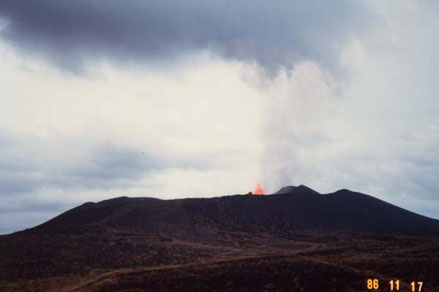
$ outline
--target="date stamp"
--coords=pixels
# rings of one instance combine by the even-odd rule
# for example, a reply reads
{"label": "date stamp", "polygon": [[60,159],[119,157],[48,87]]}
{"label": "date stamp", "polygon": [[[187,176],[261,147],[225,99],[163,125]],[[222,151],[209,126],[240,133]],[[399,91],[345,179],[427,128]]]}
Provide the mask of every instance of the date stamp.
{"label": "date stamp", "polygon": [[[372,290],[379,291],[377,290],[386,291],[405,291],[400,289],[401,287],[400,288],[401,281],[398,279],[393,279],[389,281],[381,281],[380,283],[380,280],[375,278],[376,279],[369,278],[366,282],[366,286],[367,290]],[[410,284],[410,292],[421,292],[423,291],[424,283],[423,281],[411,281]]]}

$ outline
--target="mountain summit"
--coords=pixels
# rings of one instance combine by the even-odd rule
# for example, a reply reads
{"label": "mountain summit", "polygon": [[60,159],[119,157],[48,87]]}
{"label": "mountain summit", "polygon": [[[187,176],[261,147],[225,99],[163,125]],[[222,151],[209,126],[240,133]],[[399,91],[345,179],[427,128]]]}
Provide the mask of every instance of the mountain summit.
{"label": "mountain summit", "polygon": [[298,186],[287,186],[283,187],[278,191],[274,194],[302,194],[321,195],[318,192],[304,185],[300,185]]}

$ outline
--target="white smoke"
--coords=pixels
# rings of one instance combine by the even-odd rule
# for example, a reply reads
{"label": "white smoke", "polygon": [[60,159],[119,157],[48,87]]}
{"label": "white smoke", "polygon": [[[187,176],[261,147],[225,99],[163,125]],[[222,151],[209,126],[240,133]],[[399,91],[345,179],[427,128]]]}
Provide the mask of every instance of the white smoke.
{"label": "white smoke", "polygon": [[290,184],[303,184],[316,170],[311,163],[318,160],[318,156],[322,154],[322,149],[325,145],[325,141],[329,139],[327,130],[330,114],[334,107],[333,98],[334,90],[331,86],[330,76],[325,72],[314,62],[307,61],[297,64],[291,71],[283,70],[273,79],[264,79],[261,88],[265,94],[266,98],[264,118],[265,122],[262,129],[261,138],[264,148],[261,160],[261,173],[263,185],[270,191],[275,191],[282,186]]}

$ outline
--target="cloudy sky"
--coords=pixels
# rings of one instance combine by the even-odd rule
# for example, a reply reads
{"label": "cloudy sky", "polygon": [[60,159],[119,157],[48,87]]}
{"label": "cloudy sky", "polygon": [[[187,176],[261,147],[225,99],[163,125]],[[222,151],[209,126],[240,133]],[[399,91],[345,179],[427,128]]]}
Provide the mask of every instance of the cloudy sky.
{"label": "cloudy sky", "polygon": [[435,1],[387,1],[181,0],[177,1],[103,0],[0,0],[0,234],[31,227],[85,201],[96,201],[118,196],[151,196],[160,198],[205,197],[249,192],[258,181],[271,193],[285,185],[305,184],[323,193],[345,188],[368,193],[402,207],[439,219],[439,55],[439,4]]}

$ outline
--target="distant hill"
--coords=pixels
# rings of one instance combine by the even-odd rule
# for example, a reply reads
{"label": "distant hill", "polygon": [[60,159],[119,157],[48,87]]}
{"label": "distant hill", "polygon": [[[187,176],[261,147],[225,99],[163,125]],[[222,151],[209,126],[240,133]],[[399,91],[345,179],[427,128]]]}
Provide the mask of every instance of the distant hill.
{"label": "distant hill", "polygon": [[271,231],[311,229],[318,230],[352,230],[358,232],[377,232],[415,234],[439,234],[439,221],[413,213],[368,195],[347,190],[340,190],[336,192],[322,195],[308,187],[302,185],[297,187],[291,186],[284,187],[274,194],[261,196],[243,195],[238,195],[201,199],[162,200],[151,198],[133,198],[123,197],[107,200],[97,203],[87,203],[68,211],[49,221],[25,232],[83,232],[89,230],[98,230],[106,228],[135,231],[171,233],[197,232],[196,228],[213,228],[242,231]]}

